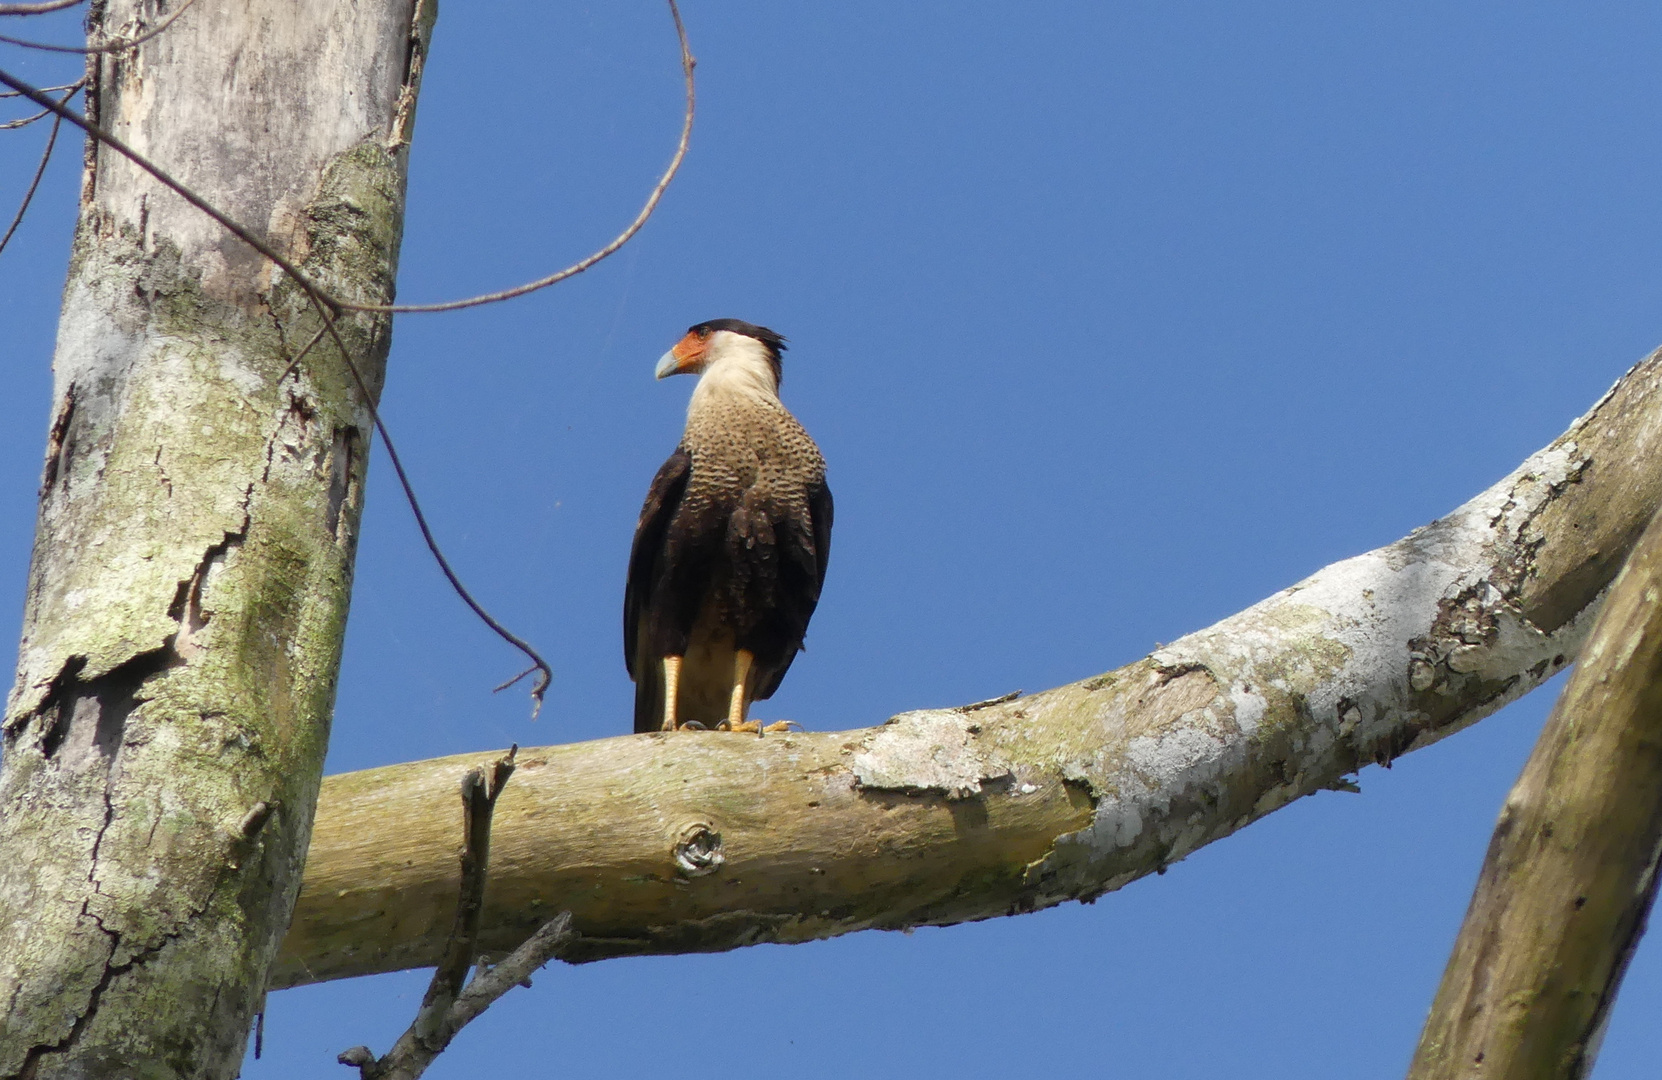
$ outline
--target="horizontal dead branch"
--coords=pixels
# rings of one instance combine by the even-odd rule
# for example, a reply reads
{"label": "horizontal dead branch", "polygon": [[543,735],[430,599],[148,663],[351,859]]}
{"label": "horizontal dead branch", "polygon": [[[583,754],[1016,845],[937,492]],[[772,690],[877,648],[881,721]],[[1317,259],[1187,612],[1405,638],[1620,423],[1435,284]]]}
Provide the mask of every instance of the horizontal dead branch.
{"label": "horizontal dead branch", "polygon": [[[1393,545],[1338,563],[1244,611],[1110,674],[983,708],[906,713],[875,729],[752,740],[695,733],[637,735],[522,752],[515,782],[497,809],[491,897],[483,917],[482,947],[500,953],[522,940],[553,913],[569,910],[579,937],[566,958],[720,950],[764,941],[799,942],[858,930],[964,922],[1095,897],[1173,862],[1287,803],[1465,727],[1538,685],[1573,659],[1603,593],[1662,497],[1662,353],[1644,360],[1570,430],[1484,494]],[[450,799],[460,773],[489,759],[479,753],[336,776],[325,781],[304,886],[272,983],[276,987],[436,963],[447,937],[457,884]]]}

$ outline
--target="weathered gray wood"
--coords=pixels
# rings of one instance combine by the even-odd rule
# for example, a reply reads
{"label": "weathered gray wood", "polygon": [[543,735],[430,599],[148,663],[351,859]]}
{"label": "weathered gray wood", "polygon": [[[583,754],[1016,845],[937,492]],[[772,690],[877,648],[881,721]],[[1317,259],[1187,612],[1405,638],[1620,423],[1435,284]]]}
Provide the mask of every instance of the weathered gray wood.
{"label": "weathered gray wood", "polygon": [[[296,893],[326,744],[352,573],[370,431],[368,407],[334,349],[326,345],[280,382],[295,352],[320,325],[297,289],[255,253],[106,147],[90,153],[54,364],[54,400],[18,672],[6,713],[0,795],[0,1076],[232,1077],[238,1069],[248,1023]],[[271,242],[327,288],[354,299],[390,300],[401,230],[406,151],[432,10],[429,1],[216,0],[198,4],[141,48],[94,58],[89,103],[96,120]],[[353,316],[340,325],[374,392],[380,385],[390,326],[385,316]],[[93,33],[131,35],[165,17],[153,0],[111,0],[93,8]]]}
{"label": "weathered gray wood", "polygon": [[[1609,581],[1662,499],[1662,353],[1644,360],[1564,435],[1464,507],[1392,545],[1337,564],[1239,614],[1107,675],[986,708],[909,713],[874,729],[749,739],[706,733],[651,734],[521,751],[518,771],[495,813],[493,876],[481,943],[498,952],[510,949],[553,912],[569,909],[580,934],[572,958],[725,949],[762,941],[797,942],[863,929],[954,923],[1094,897],[1162,867],[1307,793],[1346,783],[1345,775],[1441,739],[1537,686],[1574,658]],[[454,788],[462,772],[488,759],[470,755],[328,778],[302,892],[274,979],[281,986],[434,963],[448,934],[456,895]]]}
{"label": "weathered gray wood", "polygon": [[1502,811],[1471,902],[1410,1069],[1409,1080],[1576,1080],[1589,1075],[1625,969],[1642,933],[1655,896],[1662,849],[1662,520],[1656,517],[1618,578],[1573,674]]}

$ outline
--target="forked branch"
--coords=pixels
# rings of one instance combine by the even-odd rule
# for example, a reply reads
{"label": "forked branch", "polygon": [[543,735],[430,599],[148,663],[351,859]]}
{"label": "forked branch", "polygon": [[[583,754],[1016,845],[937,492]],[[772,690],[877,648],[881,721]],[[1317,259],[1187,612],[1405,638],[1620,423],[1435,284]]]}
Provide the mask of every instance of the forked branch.
{"label": "forked branch", "polygon": [[478,954],[477,945],[481,911],[488,881],[491,828],[496,801],[515,769],[516,746],[501,758],[465,773],[460,787],[464,811],[464,841],[460,857],[460,888],[451,932],[443,957],[433,975],[415,1020],[387,1054],[378,1059],[366,1046],[353,1047],[339,1055],[339,1062],[358,1068],[361,1080],[415,1080],[444,1051],[459,1031],[515,985],[528,984],[530,974],[550,960],[572,937],[570,912],[562,913],[544,924],[501,963],[480,973],[464,988],[463,983]]}

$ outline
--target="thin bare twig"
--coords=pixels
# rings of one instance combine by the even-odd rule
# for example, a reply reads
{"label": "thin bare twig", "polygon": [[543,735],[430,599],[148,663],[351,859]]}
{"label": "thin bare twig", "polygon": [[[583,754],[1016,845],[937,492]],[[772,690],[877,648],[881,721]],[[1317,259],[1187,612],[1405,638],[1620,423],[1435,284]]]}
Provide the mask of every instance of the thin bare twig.
{"label": "thin bare twig", "polygon": [[468,591],[437,544],[394,443],[369,388],[333,320],[344,305],[252,231],[239,224],[116,137],[70,111],[10,73],[0,69],[0,82],[79,127],[95,140],[113,148],[283,270],[304,291],[324,323],[324,329],[334,341],[361,394],[385,448],[427,546],[453,590],[489,628],[532,660],[540,675],[531,692],[534,718],[540,711],[546,689],[552,682],[552,670],[535,649],[496,620]]}
{"label": "thin bare twig", "polygon": [[276,381],[279,385],[297,370],[303,360],[328,332],[328,325],[321,325],[317,331],[307,343],[285,368]]}
{"label": "thin bare twig", "polygon": [[[54,116],[48,139],[33,177],[15,215],[3,236],[0,236],[0,253],[2,253],[21,224],[43,177],[54,149],[61,123],[61,117]],[[79,83],[64,96],[65,103],[79,91]]]}
{"label": "thin bare twig", "polygon": [[683,127],[671,162],[650,194],[642,209],[628,227],[607,245],[571,266],[542,278],[504,290],[453,301],[425,304],[403,304],[373,305],[342,301],[340,305],[344,309],[368,312],[409,314],[453,311],[513,299],[553,285],[583,272],[615,253],[640,231],[653,212],[678,171],[689,149],[696,108],[694,69],[696,65],[676,1],[668,0],[680,46],[686,100]]}
{"label": "thin bare twig", "polygon": [[451,934],[413,1022],[388,1053],[378,1059],[366,1046],[356,1046],[338,1055],[339,1062],[359,1068],[360,1080],[416,1080],[464,1026],[515,985],[529,982],[529,974],[546,963],[572,937],[570,912],[563,912],[546,923],[503,962],[476,975],[464,988],[463,984],[476,957],[480,920],[488,878],[490,834],[496,800],[513,772],[516,747],[488,767],[469,770],[461,785],[465,819],[458,904]]}
{"label": "thin bare twig", "polygon": [[[230,219],[114,136],[67,112],[59,112],[96,139],[108,144],[282,268],[313,296],[325,299],[334,309],[388,314],[445,312],[507,300],[545,288],[583,272],[613,254],[637,234],[651,216],[680,167],[688,151],[696,109],[695,60],[693,56],[676,0],[668,0],[680,47],[686,97],[686,106],[682,130],[671,162],[633,222],[610,243],[574,265],[546,277],[505,290],[455,301],[417,305],[364,304],[333,296],[311,281],[252,233]],[[0,80],[48,109],[32,89],[0,71]],[[183,12],[183,5],[170,19]]]}
{"label": "thin bare twig", "polygon": [[8,36],[0,34],[0,42],[40,51],[83,54],[88,50],[81,47],[75,47],[61,46]]}
{"label": "thin bare twig", "polygon": [[[84,78],[73,83],[39,88],[41,92],[48,94],[80,87],[86,82]],[[0,91],[0,99],[6,99],[24,96],[19,91]]]}
{"label": "thin bare twig", "polygon": [[[24,127],[48,116],[54,116],[54,134],[52,138],[55,140],[55,132],[62,119],[48,109],[44,109],[31,116],[17,120],[0,123],[0,130],[12,130]],[[70,91],[60,100],[60,104],[64,104],[73,97],[85,83],[85,79],[66,86],[47,88],[44,92],[48,93],[64,90]],[[13,93],[3,96],[17,96]]]}
{"label": "thin bare twig", "polygon": [[115,150],[282,269],[310,295],[321,298],[332,305],[338,302],[259,236],[232,219],[115,136],[44,95],[39,89],[0,69],[0,83],[10,87],[24,97],[82,129],[92,139]]}
{"label": "thin bare twig", "polygon": [[546,692],[552,681],[552,669],[531,645],[508,629],[477,601],[463,583],[438,544],[393,441],[366,382],[336,326],[334,317],[337,313],[326,300],[326,296],[314,287],[308,288],[306,280],[301,278],[301,283],[345,363],[366,404],[423,538],[432,556],[454,591],[478,618],[494,632],[529,658],[539,674],[531,692],[533,721],[540,713]]}
{"label": "thin bare twig", "polygon": [[474,614],[497,634],[531,659],[538,675],[531,691],[533,701],[532,720],[536,719],[543,704],[546,692],[552,681],[552,669],[534,648],[509,630],[489,613],[468,591],[440,549],[423,512],[414,495],[413,488],[382,420],[372,405],[372,414],[400,483],[404,489],[415,520],[429,550],[452,588]]}
{"label": "thin bare twig", "polygon": [[48,116],[54,116],[55,126],[59,119],[48,110],[43,110],[27,117],[0,123],[0,130],[16,130],[30,125]]}
{"label": "thin bare twig", "polygon": [[516,675],[493,688],[493,693],[498,693],[511,687],[518,683],[538,669],[534,664]]}
{"label": "thin bare twig", "polygon": [[22,3],[0,4],[0,16],[9,15],[29,15],[42,14],[64,9],[78,5],[83,0],[47,0],[39,3]]}
{"label": "thin bare twig", "polygon": [[197,0],[185,0],[181,5],[150,30],[131,38],[111,38],[97,44],[86,46],[63,46],[37,42],[0,35],[0,41],[23,47],[44,51],[85,55],[118,52],[133,48],[159,35],[171,26],[173,22],[194,4]]}

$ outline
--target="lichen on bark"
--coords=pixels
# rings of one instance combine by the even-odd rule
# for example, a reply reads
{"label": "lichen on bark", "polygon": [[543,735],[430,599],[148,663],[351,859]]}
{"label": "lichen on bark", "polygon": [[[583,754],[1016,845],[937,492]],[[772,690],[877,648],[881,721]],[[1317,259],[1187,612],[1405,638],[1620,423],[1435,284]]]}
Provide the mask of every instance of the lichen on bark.
{"label": "lichen on bark", "polygon": [[[391,332],[387,316],[352,314],[337,325],[369,392],[367,398],[330,338],[292,364],[321,323],[303,291],[105,148],[92,157],[54,358],[54,402],[17,674],[5,717],[0,782],[0,1075],[232,1076],[299,882],[328,732],[351,583],[371,427]],[[164,164],[194,138],[255,174],[192,177],[207,198],[230,202],[323,288],[372,303],[391,300],[400,237],[408,115],[407,42],[418,23],[408,0],[393,0],[354,12],[306,0],[279,17],[225,9],[182,21],[136,55],[104,58],[93,91],[99,115]],[[262,121],[261,87],[318,74],[298,97],[317,108],[338,90],[343,117],[287,117],[275,126],[298,143],[266,146],[237,127]],[[190,89],[218,85],[214,71],[234,66],[251,99],[190,101]],[[119,23],[133,4],[112,2],[98,17]]]}

